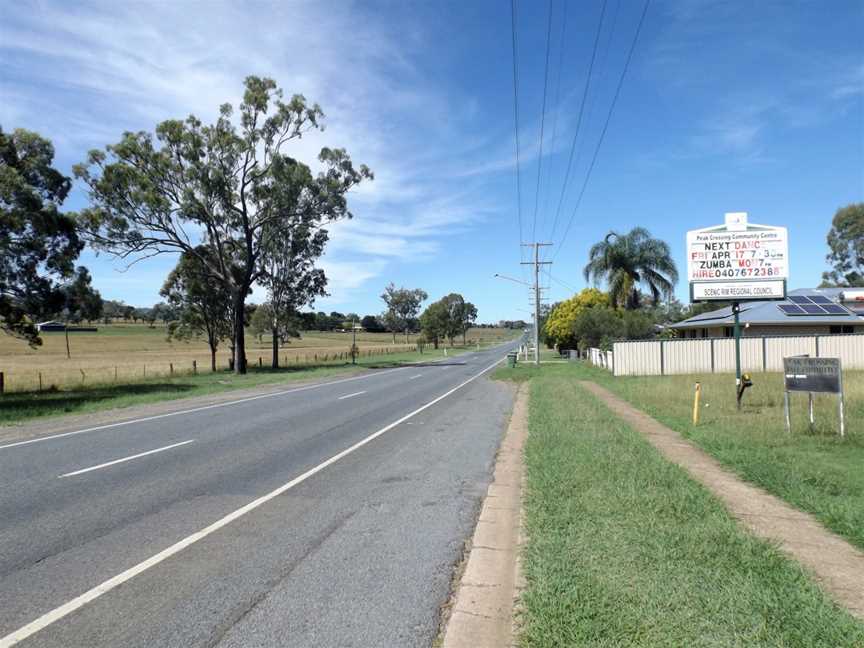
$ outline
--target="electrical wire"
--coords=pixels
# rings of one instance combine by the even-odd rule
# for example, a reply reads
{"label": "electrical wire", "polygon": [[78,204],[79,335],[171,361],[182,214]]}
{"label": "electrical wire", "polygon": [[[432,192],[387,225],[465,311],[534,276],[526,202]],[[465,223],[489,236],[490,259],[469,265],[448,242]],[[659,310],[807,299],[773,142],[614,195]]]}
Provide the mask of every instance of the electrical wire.
{"label": "electrical wire", "polygon": [[608,0],[604,0],[593,45],[591,58],[578,114],[576,128],[569,154],[567,167],[564,175],[559,202],[557,207],[549,240],[554,241],[555,232],[569,181],[572,168],[573,158],[576,148],[586,101],[588,95],[604,18]]}
{"label": "electrical wire", "polygon": [[615,107],[640,34],[642,29],[651,0],[646,0],[645,4],[618,83],[602,130],[593,154],[585,179],[583,183],[576,203],[569,219],[560,243],[552,258],[554,260],[562,248],[571,228],[575,215],[580,205],[597,159],[599,151],[606,134]]}
{"label": "electrical wire", "polygon": [[[561,72],[562,73],[565,48],[565,40],[567,21],[567,16],[568,2],[564,1],[563,5],[561,25],[561,34],[559,40],[559,52],[556,79],[551,144],[550,162],[548,166],[547,179],[546,183],[547,187],[551,187],[553,179],[553,167],[551,155],[554,155],[557,138],[557,125],[560,102]],[[549,192],[547,191],[544,198],[544,214],[548,212],[549,196]]]}
{"label": "electrical wire", "polygon": [[537,169],[537,176],[535,194],[535,205],[532,226],[532,241],[536,241],[536,225],[539,206],[540,187],[542,167],[543,155],[544,134],[546,110],[549,64],[551,41],[552,15],[552,0],[549,0],[548,20],[547,25],[546,46],[543,99],[541,113],[541,124],[539,138],[539,149]]}

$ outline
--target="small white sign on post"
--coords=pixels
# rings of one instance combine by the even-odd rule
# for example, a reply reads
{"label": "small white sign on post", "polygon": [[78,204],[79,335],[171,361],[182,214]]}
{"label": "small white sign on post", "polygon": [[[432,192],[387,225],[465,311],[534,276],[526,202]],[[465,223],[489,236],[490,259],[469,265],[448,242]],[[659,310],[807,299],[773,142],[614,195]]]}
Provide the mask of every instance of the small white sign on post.
{"label": "small white sign on post", "polygon": [[724,225],[688,231],[687,236],[687,255],[688,277],[691,289],[691,301],[732,301],[784,299],[786,295],[786,282],[789,273],[788,258],[788,236],[786,228],[748,223],[747,213],[727,213]]}

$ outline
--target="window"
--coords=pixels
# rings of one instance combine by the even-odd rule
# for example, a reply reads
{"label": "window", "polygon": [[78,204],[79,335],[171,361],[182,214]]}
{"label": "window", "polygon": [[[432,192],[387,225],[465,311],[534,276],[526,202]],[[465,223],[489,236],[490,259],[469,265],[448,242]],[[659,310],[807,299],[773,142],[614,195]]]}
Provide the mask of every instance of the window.
{"label": "window", "polygon": [[725,337],[733,337],[734,335],[734,327],[730,327],[726,326],[728,327],[724,327],[724,333]]}
{"label": "window", "polygon": [[703,338],[707,338],[708,336],[708,330],[707,328],[703,328],[702,330],[701,328],[701,337]]}
{"label": "window", "polygon": [[854,334],[854,326],[850,325],[830,325],[829,330],[830,334]]}

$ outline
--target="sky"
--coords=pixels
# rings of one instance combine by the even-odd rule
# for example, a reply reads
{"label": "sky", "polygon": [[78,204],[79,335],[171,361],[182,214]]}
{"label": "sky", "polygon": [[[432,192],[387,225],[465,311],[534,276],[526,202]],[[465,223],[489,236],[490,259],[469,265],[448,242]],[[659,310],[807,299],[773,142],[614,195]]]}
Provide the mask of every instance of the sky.
{"label": "sky", "polygon": [[[287,153],[312,165],[321,146],[344,146],[355,161],[370,166],[376,177],[349,194],[353,219],[330,226],[331,241],[320,263],[329,278],[329,296],[316,301],[314,309],[365,314],[382,312],[381,291],[389,283],[426,290],[431,301],[456,291],[478,306],[480,322],[531,318],[526,287],[492,276],[498,273],[523,281],[532,279],[520,241],[552,241],[543,251],[545,297],[555,302],[586,286],[582,273],[590,246],[612,230],[622,232],[639,225],[670,244],[681,277],[675,295],[687,302],[685,231],[720,224],[725,212],[747,211],[751,222],[787,226],[790,240],[790,288],[816,286],[825,268],[826,236],[836,209],[864,198],[864,5],[859,0],[801,1],[652,0],[633,48],[643,0],[516,1],[516,101],[511,4],[502,0],[462,2],[192,2],[63,2],[6,0],[0,25],[0,127],[31,129],[54,141],[56,167],[66,174],[93,149],[117,142],[124,131],[153,130],[160,121],[192,114],[211,122],[224,102],[239,104],[246,75],[271,76],[287,95],[299,93],[323,107],[326,129],[291,146]],[[127,268],[111,256],[85,251],[81,257],[103,297],[141,306],[153,304],[176,258],[161,256]],[[77,186],[63,208],[74,211],[87,205],[87,195]]]}

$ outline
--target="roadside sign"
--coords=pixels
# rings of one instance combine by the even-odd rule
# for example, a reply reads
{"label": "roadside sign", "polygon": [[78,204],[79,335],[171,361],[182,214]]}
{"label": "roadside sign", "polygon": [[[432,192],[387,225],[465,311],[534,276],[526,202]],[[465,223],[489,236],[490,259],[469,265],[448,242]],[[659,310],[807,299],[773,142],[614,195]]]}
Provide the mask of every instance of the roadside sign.
{"label": "roadside sign", "polygon": [[742,380],[740,346],[740,301],[781,300],[786,298],[786,282],[789,276],[788,255],[788,234],[786,228],[748,223],[748,216],[746,212],[725,213],[725,224],[686,232],[687,268],[691,302],[731,301],[734,326],[737,406],[740,411],[744,387],[752,382]]}
{"label": "roadside sign", "polygon": [[845,436],[845,411],[842,380],[842,370],[840,358],[812,358],[808,356],[794,356],[783,359],[784,369],[784,404],[785,424],[787,432],[791,432],[790,403],[790,392],[807,392],[809,405],[809,423],[812,430],[815,422],[813,393],[827,393],[836,394],[838,398],[838,412],[840,437]]}
{"label": "roadside sign", "polygon": [[841,364],[839,358],[814,358],[803,356],[784,358],[784,368],[785,390],[790,391],[797,391],[831,393],[837,394],[842,392]]}
{"label": "roadside sign", "polygon": [[692,301],[732,301],[784,299],[786,294],[786,281],[789,275],[788,258],[788,234],[786,228],[748,223],[747,213],[727,213],[724,224],[687,232],[687,265]]}
{"label": "roadside sign", "polygon": [[764,300],[783,299],[785,295],[785,282],[781,280],[775,281],[753,281],[706,283],[700,282],[691,284],[692,288],[691,301],[710,301],[714,300],[727,301]]}

